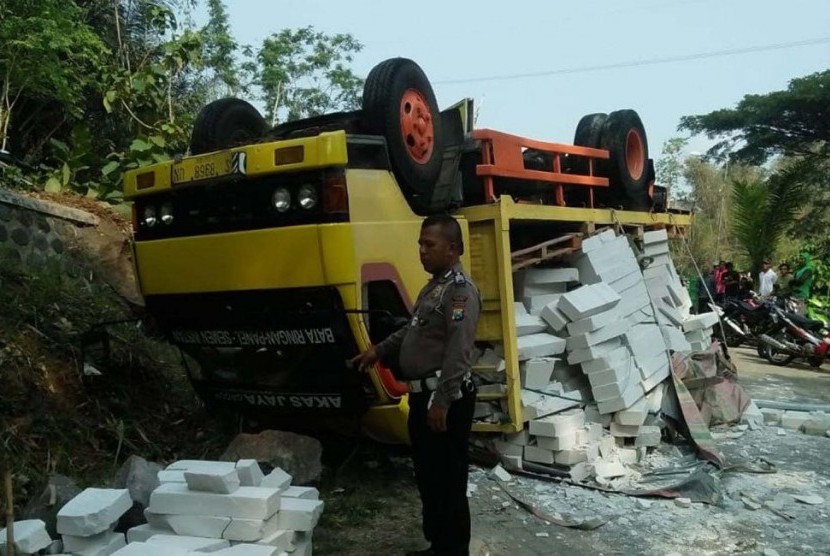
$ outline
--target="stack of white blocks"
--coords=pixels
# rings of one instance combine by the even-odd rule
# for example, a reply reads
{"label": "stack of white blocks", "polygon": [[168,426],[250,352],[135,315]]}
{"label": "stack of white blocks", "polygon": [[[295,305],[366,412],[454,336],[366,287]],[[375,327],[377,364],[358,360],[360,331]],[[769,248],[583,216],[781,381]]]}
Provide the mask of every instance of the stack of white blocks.
{"label": "stack of white blocks", "polygon": [[[524,414],[527,427],[519,433],[504,436],[494,443],[507,465],[520,466],[522,461],[570,466],[575,481],[591,477],[603,484],[611,484],[625,475],[625,465],[637,462],[646,448],[660,444],[659,415],[667,379],[670,374],[669,350],[685,352],[708,348],[711,329],[717,322],[716,314],[690,316],[691,301],[681,283],[669,255],[666,231],[646,232],[642,251],[653,261],[643,272],[628,239],[609,230],[585,240],[572,268],[529,269],[516,276],[518,302],[515,309]],[[476,370],[487,369],[491,380],[503,380],[505,368],[501,346],[483,352]]]}
{"label": "stack of white blocks", "polygon": [[131,529],[127,533],[128,546],[115,554],[133,555],[202,552],[258,556],[286,555],[303,556],[312,554],[311,536],[324,507],[317,490],[310,487],[290,486],[292,476],[277,468],[264,477],[255,459],[235,462],[184,460],[174,463],[159,473],[160,485],[151,495],[149,508],[145,512],[148,523]]}

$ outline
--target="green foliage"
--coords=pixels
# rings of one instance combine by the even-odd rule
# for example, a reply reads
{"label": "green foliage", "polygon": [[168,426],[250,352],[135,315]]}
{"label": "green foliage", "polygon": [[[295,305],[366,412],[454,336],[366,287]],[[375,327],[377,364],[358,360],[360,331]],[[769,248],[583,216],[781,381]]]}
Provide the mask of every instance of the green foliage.
{"label": "green foliage", "polygon": [[681,191],[678,189],[682,184],[684,165],[684,161],[682,157],[682,152],[688,142],[688,138],[674,137],[666,141],[663,146],[661,156],[656,163],[656,179],[657,183],[666,187],[670,198],[674,196],[687,197],[688,191]]}
{"label": "green foliage", "polygon": [[827,116],[827,108],[830,104],[830,70],[791,80],[787,89],[760,95],[746,95],[735,108],[717,110],[705,115],[687,116],[681,119],[680,127],[695,134],[704,133],[710,138],[722,138],[719,142],[709,150],[709,154],[721,158],[729,155],[736,159],[760,165],[774,155],[826,158],[830,155],[830,120]]}
{"label": "green foliage", "polygon": [[[310,27],[294,30],[286,29],[265,39],[260,49],[244,66],[255,84],[261,88],[263,100],[267,108],[267,115],[273,124],[334,111],[356,109],[359,105],[363,81],[352,72],[347,65],[352,62],[354,54],[362,50],[362,44],[349,34],[327,35]],[[254,55],[249,48],[247,54]]]}

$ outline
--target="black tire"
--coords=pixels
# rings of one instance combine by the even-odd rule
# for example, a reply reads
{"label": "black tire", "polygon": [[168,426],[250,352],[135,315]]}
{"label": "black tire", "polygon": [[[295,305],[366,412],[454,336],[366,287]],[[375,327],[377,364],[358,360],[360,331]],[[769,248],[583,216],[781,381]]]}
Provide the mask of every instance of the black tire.
{"label": "black tire", "polygon": [[[596,113],[583,116],[578,123],[575,132],[573,145],[591,148],[601,148],[600,143],[603,130],[608,118],[606,113]],[[588,187],[575,185],[566,187],[565,191],[566,203],[570,206],[588,206],[590,197]],[[577,174],[587,174],[589,170],[589,161],[582,157],[574,157],[569,163],[570,170]],[[604,188],[598,187],[593,189],[595,203],[602,204],[606,202],[608,195]],[[594,169],[594,174],[599,175],[600,168],[595,162]]]}
{"label": "black tire", "polygon": [[600,147],[607,150],[611,156],[607,164],[607,175],[610,181],[611,197],[625,208],[633,210],[649,210],[651,205],[648,192],[649,173],[648,168],[648,145],[644,127],[638,114],[633,110],[619,110],[609,114],[601,135]]}
{"label": "black tire", "polygon": [[199,113],[194,124],[190,142],[190,154],[200,154],[228,148],[255,141],[265,136],[268,131],[268,124],[255,107],[243,100],[235,98],[224,98],[212,102],[205,106]]}
{"label": "black tire", "polygon": [[[772,364],[778,366],[787,366],[797,357],[794,355],[790,355],[785,353],[781,353],[774,348],[768,345],[765,345],[764,354],[766,359]],[[782,334],[772,336],[780,341],[786,335]]]}
{"label": "black tire", "polygon": [[808,359],[808,361],[809,365],[814,368],[819,368],[823,365],[824,359],[820,357],[812,357]]}
{"label": "black tire", "polygon": [[[362,106],[365,125],[369,134],[383,135],[386,139],[392,165],[405,194],[421,197],[419,202],[428,205],[441,169],[443,150],[443,140],[440,114],[432,87],[422,69],[414,61],[403,58],[393,58],[380,63],[371,70],[364,85]],[[432,126],[431,149],[419,160],[415,158],[406,141],[415,142],[411,135],[404,137],[401,112],[404,107],[405,95],[411,91],[417,92],[428,108]]]}

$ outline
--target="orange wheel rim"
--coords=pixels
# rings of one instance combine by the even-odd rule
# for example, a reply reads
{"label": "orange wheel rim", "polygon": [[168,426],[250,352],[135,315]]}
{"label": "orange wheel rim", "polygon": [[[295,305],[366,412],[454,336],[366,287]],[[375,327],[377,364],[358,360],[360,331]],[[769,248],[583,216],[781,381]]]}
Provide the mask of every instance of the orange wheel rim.
{"label": "orange wheel rim", "polygon": [[427,162],[431,157],[434,146],[434,129],[433,118],[430,107],[421,93],[414,89],[409,89],[404,92],[401,100],[400,113],[401,130],[405,147],[411,158],[415,161],[422,164]]}
{"label": "orange wheel rim", "polygon": [[627,133],[625,148],[625,157],[627,170],[632,179],[637,180],[642,176],[645,168],[645,152],[643,140],[639,133],[635,130],[631,130]]}

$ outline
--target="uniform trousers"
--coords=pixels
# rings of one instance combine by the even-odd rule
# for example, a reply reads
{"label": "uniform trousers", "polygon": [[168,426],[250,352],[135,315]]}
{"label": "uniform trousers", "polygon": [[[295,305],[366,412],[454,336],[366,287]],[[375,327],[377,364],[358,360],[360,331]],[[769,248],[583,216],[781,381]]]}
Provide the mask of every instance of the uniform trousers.
{"label": "uniform trousers", "polygon": [[462,397],[451,404],[448,411],[446,432],[433,432],[427,425],[428,404],[430,392],[410,394],[408,428],[412,445],[415,474],[422,503],[424,537],[430,542],[435,553],[441,555],[468,555],[470,538],[470,515],[467,494],[468,470],[469,464],[468,447],[476,396],[475,385],[467,379],[462,385]]}

